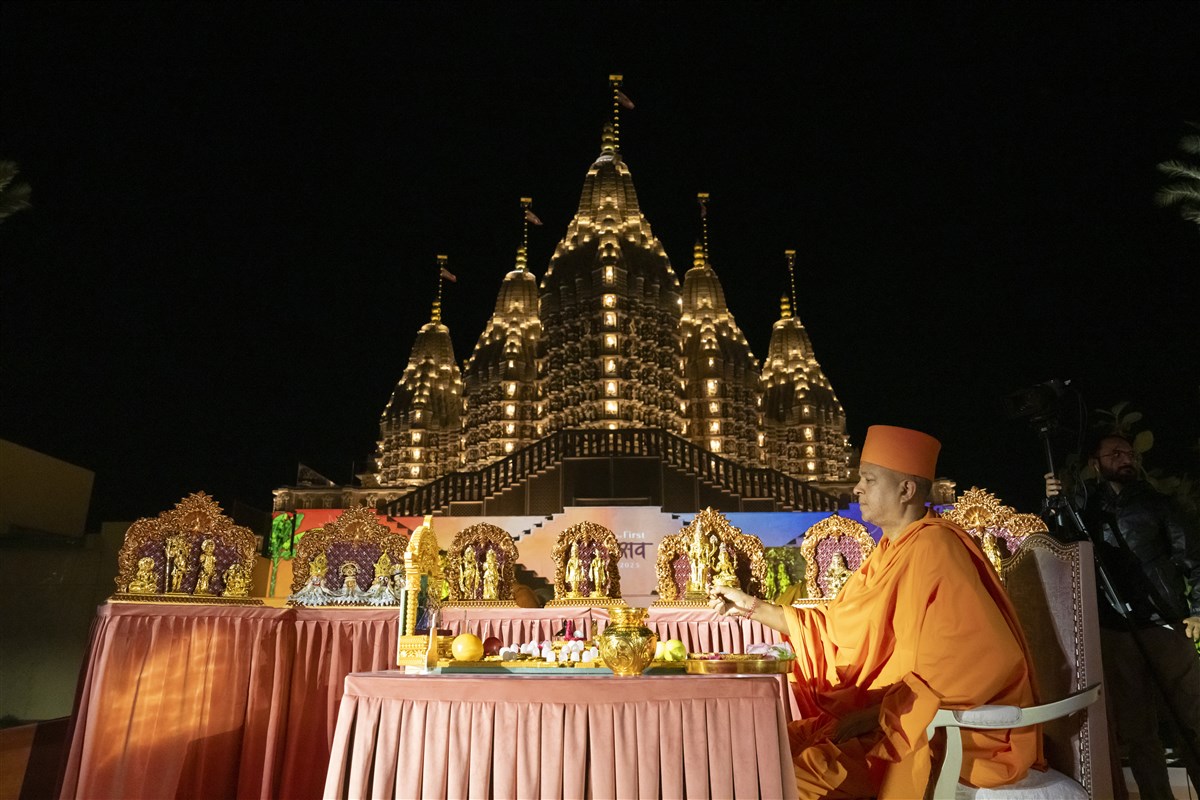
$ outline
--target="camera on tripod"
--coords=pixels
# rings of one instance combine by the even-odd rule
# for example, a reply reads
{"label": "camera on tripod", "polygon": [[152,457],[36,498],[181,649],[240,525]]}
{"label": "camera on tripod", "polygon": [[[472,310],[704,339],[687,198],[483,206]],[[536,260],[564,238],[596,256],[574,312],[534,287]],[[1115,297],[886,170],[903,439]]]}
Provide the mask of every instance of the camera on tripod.
{"label": "camera on tripod", "polygon": [[1009,394],[1003,399],[1006,412],[1010,419],[1025,419],[1033,423],[1047,423],[1057,418],[1061,412],[1064,398],[1071,380],[1055,380],[1044,382],[1023,390]]}

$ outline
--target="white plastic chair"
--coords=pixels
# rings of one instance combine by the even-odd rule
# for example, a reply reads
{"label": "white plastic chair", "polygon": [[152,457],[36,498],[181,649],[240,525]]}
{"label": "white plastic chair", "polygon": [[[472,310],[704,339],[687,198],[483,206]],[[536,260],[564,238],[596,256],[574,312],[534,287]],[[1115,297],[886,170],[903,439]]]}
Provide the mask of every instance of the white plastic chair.
{"label": "white plastic chair", "polygon": [[1025,708],[1003,705],[990,705],[961,710],[940,709],[927,729],[927,737],[932,741],[937,729],[945,729],[945,747],[937,779],[930,796],[936,800],[968,800],[974,798],[1002,798],[1016,800],[1087,800],[1089,794],[1077,781],[1053,769],[1043,772],[1031,769],[1026,778],[1016,783],[991,789],[972,788],[959,783],[963,752],[960,729],[1007,729],[1039,724],[1070,715],[1095,703],[1100,696],[1101,684],[1097,683],[1055,702]]}

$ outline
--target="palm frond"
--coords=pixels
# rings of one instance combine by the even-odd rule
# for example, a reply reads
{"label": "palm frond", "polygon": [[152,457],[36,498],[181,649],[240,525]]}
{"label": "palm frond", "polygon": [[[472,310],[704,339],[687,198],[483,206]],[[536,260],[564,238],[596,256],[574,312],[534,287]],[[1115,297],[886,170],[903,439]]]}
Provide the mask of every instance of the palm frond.
{"label": "palm frond", "polygon": [[12,214],[30,207],[31,187],[25,183],[18,183],[0,192],[0,221]]}
{"label": "palm frond", "polygon": [[1181,138],[1179,142],[1179,148],[1185,152],[1194,155],[1200,155],[1200,134],[1189,134]]}
{"label": "palm frond", "polygon": [[19,171],[16,163],[11,161],[0,161],[0,192],[3,192],[10,182],[15,178]]}
{"label": "palm frond", "polygon": [[1155,194],[1155,202],[1161,206],[1168,206],[1178,204],[1189,205],[1194,204],[1200,205],[1200,187],[1183,184],[1172,184],[1161,188]]}
{"label": "palm frond", "polygon": [[1189,164],[1185,162],[1174,160],[1167,160],[1169,161],[1159,163],[1156,167],[1159,171],[1173,178],[1181,178],[1200,181],[1200,166]]}

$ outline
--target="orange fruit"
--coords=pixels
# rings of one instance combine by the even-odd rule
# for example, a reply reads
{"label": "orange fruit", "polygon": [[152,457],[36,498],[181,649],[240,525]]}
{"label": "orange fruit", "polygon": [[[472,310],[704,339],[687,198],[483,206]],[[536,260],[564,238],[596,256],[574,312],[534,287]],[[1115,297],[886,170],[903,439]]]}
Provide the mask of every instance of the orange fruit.
{"label": "orange fruit", "polygon": [[451,646],[451,651],[455,660],[464,661],[477,661],[482,660],[484,653],[484,645],[479,637],[470,633],[462,633],[453,640]]}

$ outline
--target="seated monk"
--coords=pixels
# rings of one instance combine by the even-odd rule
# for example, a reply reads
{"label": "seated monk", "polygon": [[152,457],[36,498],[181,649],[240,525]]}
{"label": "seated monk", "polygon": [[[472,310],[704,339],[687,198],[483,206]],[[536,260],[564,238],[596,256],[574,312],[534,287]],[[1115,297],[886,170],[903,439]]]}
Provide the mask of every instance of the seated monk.
{"label": "seated monk", "polygon": [[[848,579],[838,596],[822,606],[799,608],[769,604],[730,587],[713,587],[710,604],[718,613],[752,618],[786,634],[797,654],[794,689],[804,719],[789,724],[788,733],[801,798],[920,798],[930,773],[930,749],[924,731],[938,707],[960,708],[986,704],[1026,706],[1035,704],[1029,652],[1014,609],[979,545],[967,532],[926,510],[940,444],[925,433],[887,426],[871,426],[862,449],[859,483],[854,488],[864,519],[883,529],[881,543]],[[1040,727],[1011,730],[963,730],[963,766],[959,780],[978,787],[997,787],[1023,779],[1032,765],[1042,768]]]}

